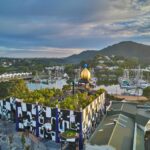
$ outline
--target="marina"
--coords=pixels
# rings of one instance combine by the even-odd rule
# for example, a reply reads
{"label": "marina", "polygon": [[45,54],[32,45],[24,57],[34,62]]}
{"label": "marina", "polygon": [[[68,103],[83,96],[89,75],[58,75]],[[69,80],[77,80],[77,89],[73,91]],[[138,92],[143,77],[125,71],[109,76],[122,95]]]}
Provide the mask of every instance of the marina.
{"label": "marina", "polygon": [[143,72],[146,71],[142,69],[141,70],[140,65],[138,69],[124,69],[124,71],[123,76],[118,78],[119,86],[120,84],[121,89],[124,89],[126,94],[134,96],[141,96],[142,94],[143,89],[144,89],[150,86],[150,83],[145,79],[143,79]]}
{"label": "marina", "polygon": [[63,86],[67,84],[66,81],[66,79],[62,79],[58,80],[53,81],[55,82],[50,82],[47,84],[46,84],[42,82],[37,83],[27,82],[26,83],[29,89],[32,90],[40,89],[47,88],[57,88],[62,89]]}

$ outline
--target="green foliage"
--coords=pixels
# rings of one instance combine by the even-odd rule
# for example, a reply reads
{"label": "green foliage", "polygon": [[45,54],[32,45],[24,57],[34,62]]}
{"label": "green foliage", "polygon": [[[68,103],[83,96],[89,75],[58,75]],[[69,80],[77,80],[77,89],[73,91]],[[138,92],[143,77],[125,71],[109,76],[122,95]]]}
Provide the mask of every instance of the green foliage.
{"label": "green foliage", "polygon": [[105,92],[105,91],[106,90],[101,88],[97,90],[96,93],[96,94],[100,95]]}
{"label": "green foliage", "polygon": [[2,99],[10,96],[10,92],[11,82],[0,82],[0,99]]}
{"label": "green foliage", "polygon": [[89,95],[87,95],[89,94],[85,92],[83,93],[78,92],[77,94],[71,96],[67,96],[63,101],[59,103],[60,107],[60,108],[67,109],[76,110],[80,110],[81,107],[82,109],[86,107],[88,105],[96,98],[104,92],[106,91],[104,89],[100,89],[98,90],[97,90],[95,94]]}
{"label": "green foliage", "polygon": [[69,64],[65,66],[65,70],[64,70],[69,76],[72,81],[74,78],[74,68],[75,66],[71,64]]}
{"label": "green foliage", "polygon": [[130,68],[128,69],[132,68],[136,68],[139,64],[138,60],[135,58],[131,58],[133,59],[126,59],[124,63],[122,64],[121,65],[122,68]]}
{"label": "green foliage", "polygon": [[29,94],[29,90],[24,80],[13,80],[12,82],[11,80],[10,94],[10,96],[14,97],[21,98],[21,99],[25,97],[28,92]]}
{"label": "green foliage", "polygon": [[0,97],[1,99],[12,96],[13,97],[22,98],[26,97],[25,96],[29,91],[24,81],[25,80],[12,80],[8,82],[1,82],[0,85],[0,92],[1,90],[0,95]]}
{"label": "green foliage", "polygon": [[26,140],[25,142],[25,137],[23,133],[22,132],[21,138],[21,142],[23,147],[24,147]]}
{"label": "green foliage", "polygon": [[74,98],[76,97],[73,96],[69,96],[64,99],[66,100],[63,100],[60,104],[60,108],[67,109],[75,110],[76,108],[76,104],[75,104],[78,100]]}
{"label": "green foliage", "polygon": [[116,80],[110,80],[106,79],[104,80],[100,80],[98,79],[96,83],[98,84],[96,85],[105,85],[105,86],[109,85],[118,84],[118,81]]}
{"label": "green foliage", "polygon": [[[88,105],[97,97],[105,91],[106,90],[101,89],[97,90],[95,94],[91,95],[87,95],[89,94],[85,92],[83,93],[78,92],[74,95],[71,95],[67,96],[63,95],[63,91],[62,91],[59,89],[42,89],[40,90],[30,91],[26,97],[24,97],[24,101],[28,103],[34,103],[38,102],[39,104],[43,104],[43,105],[52,107],[56,107],[57,104],[59,108],[65,109],[76,110],[80,110],[80,108],[84,108]],[[65,96],[64,100],[58,101],[62,96]]]}
{"label": "green foliage", "polygon": [[55,96],[60,96],[62,94],[59,89],[51,89],[45,88],[47,89],[43,89],[31,91],[28,93],[27,94],[24,98],[24,101],[28,103],[34,103],[39,102],[37,103],[42,104],[48,106],[55,107],[58,102],[57,100],[56,102],[55,98],[54,100]]}
{"label": "green foliage", "polygon": [[25,150],[30,150],[30,146],[28,144],[25,148]]}
{"label": "green foliage", "polygon": [[64,91],[70,91],[72,89],[71,85],[64,85],[62,89]]}
{"label": "green foliage", "polygon": [[[76,110],[80,110],[80,108],[84,108],[88,105],[97,97],[105,91],[102,89],[97,90],[94,95],[89,95],[87,92],[81,93],[79,91],[74,95],[73,96],[71,91],[70,93],[71,86],[69,85],[64,86],[62,90],[53,88],[54,89],[49,89],[47,88],[38,90],[30,91],[23,80],[12,80],[14,81],[7,82],[3,84],[1,82],[0,86],[4,88],[0,90],[4,92],[2,93],[4,94],[0,93],[1,98],[3,98],[7,96],[11,96],[22,99],[27,103],[37,103],[45,106],[56,107],[57,104],[59,108],[65,109]],[[63,91],[68,91],[69,93],[69,95],[65,92]]]}
{"label": "green foliage", "polygon": [[8,69],[4,67],[0,67],[0,74],[1,74],[5,73]]}
{"label": "green foliage", "polygon": [[72,130],[68,130],[64,132],[60,135],[63,137],[67,139],[68,138],[75,138],[77,133],[77,132]]}
{"label": "green foliage", "polygon": [[146,98],[150,98],[150,86],[148,87],[143,90],[143,96],[148,97]]}

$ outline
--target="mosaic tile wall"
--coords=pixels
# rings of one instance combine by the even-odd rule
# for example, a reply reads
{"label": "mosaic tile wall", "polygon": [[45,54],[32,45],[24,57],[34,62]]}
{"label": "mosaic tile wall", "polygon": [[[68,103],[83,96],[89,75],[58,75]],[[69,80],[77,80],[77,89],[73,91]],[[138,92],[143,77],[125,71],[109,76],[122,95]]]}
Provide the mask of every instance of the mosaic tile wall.
{"label": "mosaic tile wall", "polygon": [[86,138],[85,135],[88,135],[92,128],[97,122],[105,113],[105,106],[104,108],[105,100],[105,94],[103,93],[96,99],[84,109],[80,112],[69,110],[65,110],[56,108],[52,108],[34,104],[27,104],[22,102],[18,102],[18,100],[16,99],[11,98],[3,100],[0,100],[0,118],[4,118],[14,120],[16,123],[16,130],[19,131],[24,131],[27,129],[33,134],[39,137],[48,139],[56,142],[60,142],[60,133],[61,133],[69,129],[76,130],[79,135],[79,144],[82,147],[83,138]]}
{"label": "mosaic tile wall", "polygon": [[42,106],[37,105],[33,104],[17,103],[17,120],[18,130],[22,130],[29,129],[31,133],[32,133],[42,138],[46,138],[51,140],[59,142],[59,134],[69,129],[71,129],[77,131],[78,133],[80,132],[81,114],[82,113],[68,110],[62,110],[57,108],[53,108]]}
{"label": "mosaic tile wall", "polygon": [[104,116],[106,110],[105,109],[105,93],[103,93],[84,109],[83,108],[82,114],[82,118],[83,118],[82,122],[83,130],[82,128],[83,132],[83,135],[87,136],[91,132],[92,128],[96,127],[97,123],[99,123],[101,118]]}
{"label": "mosaic tile wall", "polygon": [[15,118],[15,109],[16,111],[15,99],[11,98],[7,98],[9,99],[1,100],[0,101],[0,118],[4,118],[9,120],[12,119],[14,120]]}

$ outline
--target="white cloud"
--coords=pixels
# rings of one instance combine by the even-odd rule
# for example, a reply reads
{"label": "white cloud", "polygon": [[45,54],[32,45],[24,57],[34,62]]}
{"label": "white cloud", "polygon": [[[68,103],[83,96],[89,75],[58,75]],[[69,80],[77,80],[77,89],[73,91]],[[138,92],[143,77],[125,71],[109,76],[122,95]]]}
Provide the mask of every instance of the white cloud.
{"label": "white cloud", "polygon": [[69,56],[73,54],[77,54],[83,51],[83,49],[79,48],[81,49],[75,48],[58,48],[54,47],[56,48],[48,47],[39,47],[31,48],[21,49],[5,47],[0,47],[0,56],[3,57],[7,56],[8,57],[21,57],[25,58],[26,57],[32,58],[34,57],[38,57],[57,58],[61,56],[61,57],[65,57]]}
{"label": "white cloud", "polygon": [[[20,55],[25,51],[27,53],[37,51],[35,52],[40,52],[47,53],[47,51],[55,54],[56,52],[58,56],[63,56],[75,53],[83,50],[84,49],[99,48],[101,44],[107,41],[114,42],[122,40],[133,39],[133,40],[137,38],[143,42],[143,37],[146,43],[150,37],[150,0],[103,0],[105,1],[97,0],[63,0],[53,1],[45,0],[44,4],[42,0],[29,0],[22,2],[19,0],[14,0],[10,1],[6,0],[0,3],[0,46],[8,47],[4,51],[11,51],[19,53],[21,50]],[[13,47],[11,48],[7,49],[9,47]]]}

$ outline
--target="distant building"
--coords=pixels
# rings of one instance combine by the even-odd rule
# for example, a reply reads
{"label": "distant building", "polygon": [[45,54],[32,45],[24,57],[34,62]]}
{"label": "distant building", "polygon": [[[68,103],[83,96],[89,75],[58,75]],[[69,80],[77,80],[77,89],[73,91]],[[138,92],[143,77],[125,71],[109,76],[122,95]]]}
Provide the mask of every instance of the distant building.
{"label": "distant building", "polygon": [[106,61],[107,60],[111,60],[112,59],[108,56],[105,56]]}
{"label": "distant building", "polygon": [[118,60],[117,63],[124,63],[124,60]]}
{"label": "distant building", "polygon": [[98,62],[101,64],[105,63],[104,62],[104,60],[99,60]]}
{"label": "distant building", "polygon": [[118,66],[110,66],[112,67],[107,67],[108,70],[115,70],[119,68]]}
{"label": "distant building", "polygon": [[0,76],[0,82],[3,81],[7,81],[13,79],[17,79],[15,78],[20,79],[25,79],[32,78],[32,73],[28,72],[24,72],[26,73],[23,72],[21,73],[14,73],[10,74],[12,73],[6,74],[8,73],[2,74]]}

